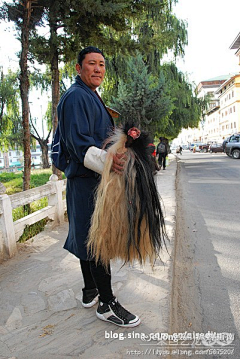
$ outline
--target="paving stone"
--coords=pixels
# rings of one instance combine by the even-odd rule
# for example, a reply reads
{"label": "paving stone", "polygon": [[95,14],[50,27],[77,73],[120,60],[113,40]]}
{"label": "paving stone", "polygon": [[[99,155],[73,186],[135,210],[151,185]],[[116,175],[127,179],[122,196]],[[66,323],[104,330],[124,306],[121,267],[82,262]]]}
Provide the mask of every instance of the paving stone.
{"label": "paving stone", "polygon": [[15,307],[9,318],[7,320],[6,325],[5,327],[10,331],[18,328],[22,326],[22,315],[20,309],[17,307]]}
{"label": "paving stone", "polygon": [[37,293],[35,292],[31,292],[22,296],[21,304],[23,305],[24,311],[27,314],[31,315],[41,311],[45,309],[46,307],[46,306],[45,302],[41,296],[37,295]]}
{"label": "paving stone", "polygon": [[60,292],[55,295],[49,297],[48,300],[49,310],[55,311],[59,311],[66,310],[73,308],[77,306],[77,302],[76,302],[74,293],[72,289],[67,289],[69,290],[64,290]]}
{"label": "paving stone", "polygon": [[52,294],[60,292],[61,289],[72,286],[74,284],[79,282],[81,274],[80,273],[80,269],[76,276],[74,276],[73,270],[63,274],[62,272],[61,272],[53,276],[48,277],[42,280],[39,285],[38,290],[47,294],[45,295],[52,295]]}

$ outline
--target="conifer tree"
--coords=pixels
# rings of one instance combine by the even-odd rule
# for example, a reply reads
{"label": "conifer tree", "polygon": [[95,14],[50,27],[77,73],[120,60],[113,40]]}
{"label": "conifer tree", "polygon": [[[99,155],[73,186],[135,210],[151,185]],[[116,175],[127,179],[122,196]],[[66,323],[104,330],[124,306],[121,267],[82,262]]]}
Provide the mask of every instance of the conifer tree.
{"label": "conifer tree", "polygon": [[[184,48],[187,43],[187,26],[185,22],[176,18],[173,12],[173,5],[178,1],[170,0],[148,0],[138,2],[136,6],[138,12],[138,16],[132,18],[131,38],[134,40],[129,47],[125,46],[125,50],[116,48],[114,52],[108,54],[107,65],[108,70],[105,77],[104,88],[105,89],[104,96],[105,101],[111,101],[111,98],[116,96],[118,86],[120,78],[126,82],[126,60],[129,55],[135,56],[137,50],[141,53],[144,61],[152,74],[158,75],[161,59],[170,51],[176,57],[184,55]],[[118,38],[118,34],[113,32],[109,39]],[[125,38],[123,36],[123,43]]]}
{"label": "conifer tree", "polygon": [[121,113],[120,121],[125,122],[134,123],[135,125],[152,132],[153,134],[159,130],[159,128],[164,128],[167,124],[166,120],[171,110],[171,102],[170,97],[165,90],[165,80],[161,73],[158,77],[157,77],[150,73],[147,66],[146,66],[140,53],[138,53],[136,57],[130,57],[127,63],[127,71],[126,75],[127,81],[120,80],[117,97],[116,97],[111,105]]}

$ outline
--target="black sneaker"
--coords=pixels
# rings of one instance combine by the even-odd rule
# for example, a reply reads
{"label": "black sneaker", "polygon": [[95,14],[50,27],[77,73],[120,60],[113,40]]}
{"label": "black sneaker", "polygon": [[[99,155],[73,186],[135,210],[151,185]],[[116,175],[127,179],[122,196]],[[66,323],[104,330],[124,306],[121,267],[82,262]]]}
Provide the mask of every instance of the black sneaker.
{"label": "black sneaker", "polygon": [[88,308],[89,308],[95,305],[98,301],[98,289],[96,288],[92,289],[88,289],[90,290],[82,289],[83,293],[82,302],[83,307]]}
{"label": "black sneaker", "polygon": [[132,314],[122,307],[118,301],[115,297],[108,303],[104,303],[100,301],[99,300],[98,310],[97,308],[96,314],[98,318],[104,321],[110,322],[119,326],[126,327],[134,327],[140,324],[140,320],[139,317]]}

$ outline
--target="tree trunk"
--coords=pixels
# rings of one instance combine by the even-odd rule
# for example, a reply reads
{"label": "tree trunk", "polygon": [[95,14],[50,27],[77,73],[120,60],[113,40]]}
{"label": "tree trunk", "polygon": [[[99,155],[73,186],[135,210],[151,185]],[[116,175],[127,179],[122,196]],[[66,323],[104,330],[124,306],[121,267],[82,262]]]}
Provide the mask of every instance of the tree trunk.
{"label": "tree trunk", "polygon": [[[57,22],[56,17],[56,11],[53,6],[50,6],[49,13],[50,38],[51,58],[51,67],[52,89],[52,121],[53,135],[57,127],[58,122],[57,113],[57,107],[60,97],[59,73],[58,62],[59,61],[58,54]],[[59,179],[62,179],[62,174],[53,164],[52,169],[54,174],[57,174]]]}
{"label": "tree trunk", "polygon": [[42,152],[42,163],[43,169],[49,168],[50,167],[48,157],[48,146],[46,142],[47,141],[42,141],[42,143],[40,143],[41,148]]}
{"label": "tree trunk", "polygon": [[23,191],[30,188],[31,162],[30,139],[29,113],[29,104],[28,100],[29,90],[29,86],[28,63],[27,65],[29,46],[29,30],[31,13],[32,5],[32,0],[23,0],[22,2],[24,9],[23,21],[22,25],[21,34],[21,42],[22,48],[20,56],[20,89],[22,105],[22,114],[23,136],[24,160],[23,183]]}

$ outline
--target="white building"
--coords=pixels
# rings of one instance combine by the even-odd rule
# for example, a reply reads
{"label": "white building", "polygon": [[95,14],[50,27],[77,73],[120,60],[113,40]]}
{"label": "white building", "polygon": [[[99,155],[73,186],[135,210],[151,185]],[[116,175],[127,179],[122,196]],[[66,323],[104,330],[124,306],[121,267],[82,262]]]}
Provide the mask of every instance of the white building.
{"label": "white building", "polygon": [[237,132],[240,132],[240,74],[236,74],[238,75],[233,76],[220,86],[216,93],[218,96],[220,102],[219,117],[219,131],[222,139],[223,139]]}
{"label": "white building", "polygon": [[205,80],[200,82],[197,88],[198,96],[200,98],[204,98],[209,97],[210,99],[209,108],[205,116],[204,120],[200,122],[198,128],[193,128],[183,129],[179,135],[176,142],[180,144],[189,144],[195,142],[201,142],[205,143],[210,142],[218,142],[219,138],[219,115],[218,111],[219,107],[219,100],[216,91],[231,75],[223,75],[217,77]]}
{"label": "white building", "polygon": [[21,166],[23,153],[19,150],[13,150],[11,149],[7,152],[0,151],[0,168],[8,168],[12,167]]}
{"label": "white building", "polygon": [[219,125],[219,112],[220,104],[218,96],[215,91],[231,76],[229,75],[224,75],[213,78],[200,82],[197,89],[199,98],[204,98],[208,97],[210,101],[209,103],[209,107],[205,115],[205,118],[201,122],[199,126],[199,134],[198,141],[203,143],[212,142],[217,142],[220,140]]}
{"label": "white building", "polygon": [[239,33],[236,38],[235,38],[233,42],[230,46],[230,49],[234,49],[237,50],[235,54],[237,57],[238,55],[239,63],[240,66],[240,33]]}
{"label": "white building", "polygon": [[[23,163],[24,159],[23,151],[16,149],[9,149],[8,152],[0,151],[0,169],[2,173],[3,171],[4,170],[13,171],[16,169],[20,169],[23,167]],[[37,144],[35,148],[31,148],[31,162],[33,167],[33,164],[36,168],[41,167],[42,163],[42,153],[41,148],[39,144]],[[51,164],[50,157],[51,150],[50,148],[50,144],[48,145],[49,151],[48,150],[49,156],[49,160]]]}
{"label": "white building", "polygon": [[[225,76],[221,76],[200,82],[197,89],[198,91],[198,97],[204,98],[206,95],[211,96],[209,107],[205,116],[204,121],[201,121],[197,129],[193,129],[183,130],[175,141],[176,143],[186,144],[190,142],[201,142],[205,143],[218,142],[222,143],[224,139],[237,132],[240,132],[240,73],[235,74],[230,74]],[[235,55],[238,56],[240,66],[240,32],[231,45],[229,49],[236,49]]]}

